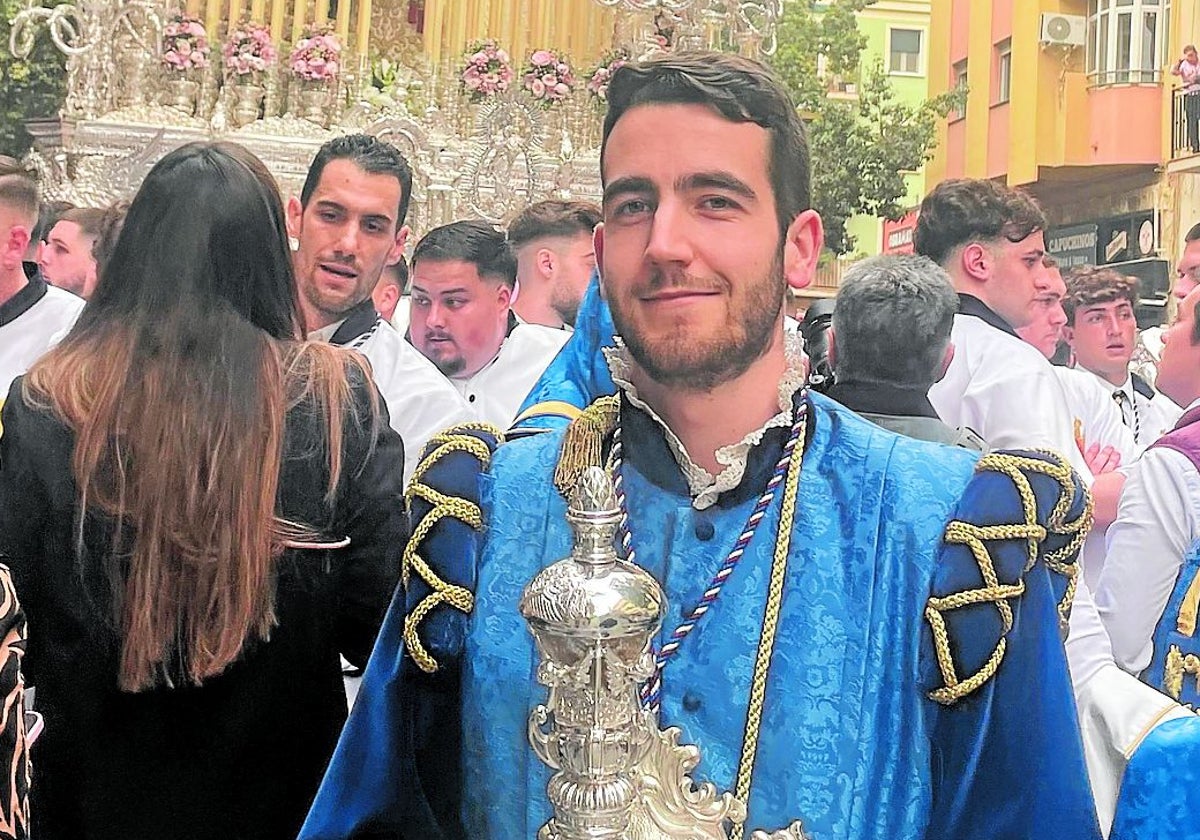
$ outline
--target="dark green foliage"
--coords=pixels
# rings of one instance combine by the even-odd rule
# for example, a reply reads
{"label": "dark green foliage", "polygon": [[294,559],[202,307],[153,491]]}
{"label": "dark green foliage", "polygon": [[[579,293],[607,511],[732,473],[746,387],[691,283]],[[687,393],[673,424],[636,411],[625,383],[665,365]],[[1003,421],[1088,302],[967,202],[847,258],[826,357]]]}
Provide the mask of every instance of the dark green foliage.
{"label": "dark green foliage", "polygon": [[[38,32],[36,46],[27,60],[15,59],[9,48],[11,19],[23,5],[19,0],[0,0],[0,153],[21,156],[29,147],[32,139],[23,126],[23,121],[30,118],[55,116],[60,110],[65,93],[66,57],[55,48],[44,28]],[[46,2],[47,6],[57,5],[57,2]]]}
{"label": "dark green foliage", "polygon": [[[789,0],[779,30],[779,48],[770,63],[787,85],[801,111],[809,120],[814,205],[824,220],[827,247],[838,254],[850,252],[855,244],[845,229],[846,222],[852,215],[863,214],[895,219],[905,213],[906,173],[919,169],[931,156],[938,121],[962,102],[963,92],[947,94],[916,107],[897,100],[880,60],[862,68],[860,57],[867,40],[858,29],[855,14],[870,5],[873,0],[835,0],[819,4],[811,0]],[[837,77],[857,84],[857,100],[829,98],[830,79]]]}

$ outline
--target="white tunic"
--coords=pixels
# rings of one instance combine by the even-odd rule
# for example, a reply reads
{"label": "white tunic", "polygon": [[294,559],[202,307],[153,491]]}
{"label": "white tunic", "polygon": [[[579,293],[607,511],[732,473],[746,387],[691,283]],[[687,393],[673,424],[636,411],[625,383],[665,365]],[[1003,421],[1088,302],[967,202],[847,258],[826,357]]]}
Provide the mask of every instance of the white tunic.
{"label": "white tunic", "polygon": [[1121,464],[1131,463],[1140,453],[1144,447],[1135,440],[1132,429],[1124,423],[1120,409],[1111,396],[1112,388],[1105,388],[1101,380],[1086,370],[1052,366],[1052,370],[1062,388],[1073,421],[1077,421],[1086,444],[1099,443],[1103,446],[1113,446],[1121,455]]}
{"label": "white tunic", "polygon": [[83,299],[56,287],[50,286],[39,280],[33,280],[0,308],[0,404],[6,398],[13,379],[22,374],[63,336],[74,323],[85,303]]}
{"label": "white tunic", "polygon": [[[1157,392],[1151,397],[1147,397],[1134,388],[1132,376],[1128,376],[1120,389],[1125,395],[1126,407],[1121,409],[1125,422],[1136,429],[1138,443],[1143,449],[1153,443],[1164,434],[1172,429],[1184,411],[1165,395]],[[1108,382],[1097,377],[1111,394],[1117,390]]]}
{"label": "white tunic", "polygon": [[[1059,380],[1048,361],[1031,345],[975,316],[957,314],[952,332],[956,355],[945,378],[930,391],[930,399],[945,422],[974,429],[996,448],[1049,448],[1065,454],[1088,486],[1093,479],[1075,442],[1072,415]],[[1086,580],[1080,575],[1070,617],[1066,651],[1083,736],[1085,756],[1100,822],[1106,835],[1111,822],[1125,764],[1151,729],[1168,719],[1190,714],[1186,709],[1118,667]]]}
{"label": "white tunic", "polygon": [[1128,468],[1116,519],[1106,532],[1107,556],[1095,595],[1101,616],[1112,642],[1115,660],[1124,669],[1138,674],[1149,665],[1152,654],[1152,637],[1176,583],[1184,556],[1200,536],[1200,475],[1187,457],[1171,449],[1152,448]]}
{"label": "white tunic", "polygon": [[[381,393],[388,409],[391,427],[400,434],[404,445],[404,480],[406,484],[416,467],[424,447],[435,434],[451,426],[475,420],[471,410],[441,372],[389,324],[378,318],[371,330],[345,345],[365,355],[371,365],[373,378]],[[340,322],[308,334],[311,340],[328,340],[340,326]]]}
{"label": "white tunic", "polygon": [[929,398],[942,420],[951,426],[968,428],[976,432],[994,449],[1051,449],[1064,455],[1089,486],[1092,476],[1075,441],[1072,416],[1051,365],[1033,346],[973,315],[955,314],[951,337],[954,347],[954,358],[945,376],[930,389]]}
{"label": "white tunic", "polygon": [[511,425],[527,395],[570,336],[571,332],[533,324],[518,323],[509,333],[496,356],[475,374],[450,380],[469,405],[476,419],[506,429]]}

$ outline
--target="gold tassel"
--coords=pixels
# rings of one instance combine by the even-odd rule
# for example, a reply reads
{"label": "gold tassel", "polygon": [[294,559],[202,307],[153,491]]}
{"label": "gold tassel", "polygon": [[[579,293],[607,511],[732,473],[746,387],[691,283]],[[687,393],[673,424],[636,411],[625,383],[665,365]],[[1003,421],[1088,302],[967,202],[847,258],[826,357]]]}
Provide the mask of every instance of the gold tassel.
{"label": "gold tassel", "polygon": [[1200,610],[1200,574],[1197,574],[1190,583],[1181,602],[1177,618],[1177,630],[1186,637],[1194,637],[1197,623],[1197,615]]}
{"label": "gold tassel", "polygon": [[619,415],[619,398],[615,395],[600,397],[567,426],[553,480],[557,491],[568,501],[580,477],[589,466],[603,466],[603,448],[605,440],[615,429]]}

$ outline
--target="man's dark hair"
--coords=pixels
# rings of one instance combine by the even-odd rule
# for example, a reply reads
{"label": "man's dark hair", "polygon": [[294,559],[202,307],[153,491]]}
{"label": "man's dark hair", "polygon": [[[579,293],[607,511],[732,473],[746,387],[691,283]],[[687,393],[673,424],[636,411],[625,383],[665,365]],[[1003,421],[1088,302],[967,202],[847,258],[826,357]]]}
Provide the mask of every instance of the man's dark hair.
{"label": "man's dark hair", "polygon": [[601,174],[604,178],[604,155],[608,139],[615,125],[627,111],[642,105],[695,104],[710,107],[727,120],[738,123],[752,122],[768,130],[771,138],[768,171],[775,198],[776,213],[781,231],[786,231],[797,215],[811,207],[809,154],[806,130],[786,89],[763,64],[733,54],[704,52],[683,52],[661,59],[622,65],[613,75],[608,90],[608,109],[604,120],[601,150]]}
{"label": "man's dark hair", "polygon": [[1197,223],[1191,227],[1185,236],[1185,243],[1189,243],[1200,240],[1200,223]]}
{"label": "man's dark hair", "polygon": [[402,295],[408,293],[409,275],[410,277],[407,262],[402,256],[395,264],[385,265],[380,278],[382,282],[389,282],[396,286]]}
{"label": "man's dark hair", "polygon": [[[64,211],[59,215],[55,224],[59,222],[68,222],[76,224],[79,228],[82,235],[94,241],[100,235],[102,222],[105,214],[105,209],[88,207],[74,207]],[[45,232],[48,236],[52,229]]]}
{"label": "man's dark hair", "polygon": [[1069,325],[1074,326],[1076,314],[1080,308],[1120,300],[1127,301],[1132,308],[1137,306],[1139,285],[1136,277],[1126,276],[1111,268],[1100,266],[1078,266],[1069,270],[1064,277],[1066,292],[1062,300],[1063,308]]}
{"label": "man's dark hair", "polygon": [[0,203],[15,210],[29,218],[31,230],[35,229],[39,206],[39,189],[35,174],[19,161],[9,156],[0,156]]}
{"label": "man's dark hair", "polygon": [[1002,238],[1015,243],[1046,227],[1046,218],[1036,201],[1026,193],[983,179],[954,179],[940,182],[922,202],[913,238],[914,251],[944,266],[953,249],[973,242],[994,242]]}
{"label": "man's dark hair", "polygon": [[92,247],[92,256],[96,263],[98,276],[103,274],[115,248],[126,218],[131,202],[125,199],[114,202],[104,211],[99,226],[99,230]]}
{"label": "man's dark hair", "polygon": [[545,238],[572,237],[584,234],[590,235],[602,219],[600,208],[593,203],[580,201],[546,200],[528,206],[515,217],[508,227],[508,240],[512,247],[518,249],[530,242]]}
{"label": "man's dark hair", "polygon": [[352,134],[337,137],[328,141],[320,147],[309,168],[301,193],[301,204],[306,207],[328,163],[335,160],[349,160],[366,173],[392,175],[397,178],[401,186],[401,194],[397,217],[397,229],[404,224],[411,199],[413,176],[410,164],[395,146],[376,137],[363,134]]}
{"label": "man's dark hair", "polygon": [[60,200],[44,201],[39,204],[38,219],[31,239],[37,241],[44,241],[63,213],[76,207],[72,203]]}
{"label": "man's dark hair", "polygon": [[496,229],[491,223],[480,220],[469,220],[456,222],[433,229],[418,242],[413,253],[411,270],[415,273],[420,261],[462,261],[474,265],[479,275],[497,279],[512,288],[516,283],[517,260],[504,234]]}
{"label": "man's dark hair", "polygon": [[859,262],[848,271],[839,286],[833,318],[836,351],[834,369],[836,381],[895,385],[927,389],[936,381],[950,336],[959,299],[945,270],[928,258],[914,255],[884,255]]}

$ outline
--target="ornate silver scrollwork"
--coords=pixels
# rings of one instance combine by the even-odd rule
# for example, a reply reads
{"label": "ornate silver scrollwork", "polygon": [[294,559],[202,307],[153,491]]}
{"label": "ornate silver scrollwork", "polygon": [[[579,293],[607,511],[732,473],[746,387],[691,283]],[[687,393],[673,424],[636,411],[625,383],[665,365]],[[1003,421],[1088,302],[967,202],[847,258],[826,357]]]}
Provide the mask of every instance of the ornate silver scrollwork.
{"label": "ornate silver scrollwork", "polygon": [[695,784],[689,774],[701,760],[697,747],[679,744],[680,729],[659,730],[653,715],[640,702],[639,687],[655,670],[649,643],[660,625],[665,603],[660,585],[647,572],[616,557],[612,540],[621,517],[610,480],[604,470],[591,466],[582,476],[566,515],[576,534],[571,556],[541,571],[523,592],[520,608],[534,635],[541,658],[536,678],[549,689],[547,700],[532,711],[527,732],[537,757],[556,771],[547,788],[555,816],[538,832],[539,840],[726,840],[728,826],[744,821],[745,805],[730,793],[720,793],[713,784]]}

